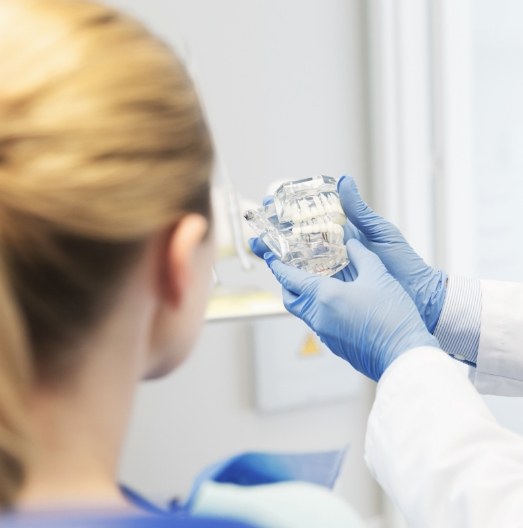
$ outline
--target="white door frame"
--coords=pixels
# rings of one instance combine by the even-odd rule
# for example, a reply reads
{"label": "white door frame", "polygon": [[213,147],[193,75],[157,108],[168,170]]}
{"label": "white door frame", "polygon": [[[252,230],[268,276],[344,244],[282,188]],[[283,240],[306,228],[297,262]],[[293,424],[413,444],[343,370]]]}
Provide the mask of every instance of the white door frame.
{"label": "white door frame", "polygon": [[475,244],[476,212],[471,158],[472,146],[472,37],[472,0],[431,0],[432,41],[433,133],[434,159],[436,190],[435,198],[436,246],[437,263],[449,272],[475,276],[477,272]]}
{"label": "white door frame", "polygon": [[413,246],[426,258],[430,260],[434,257],[433,192],[433,164],[431,131],[432,127],[430,79],[430,29],[427,23],[429,9],[428,0],[370,0],[368,4],[370,81],[372,177],[373,202],[378,212],[396,224],[404,233]]}
{"label": "white door frame", "polygon": [[471,120],[470,99],[471,40],[470,22],[471,0],[368,0],[368,15],[372,170],[373,205],[381,214],[399,226],[409,241],[425,259],[455,273],[474,274],[474,200],[472,196],[470,153]]}

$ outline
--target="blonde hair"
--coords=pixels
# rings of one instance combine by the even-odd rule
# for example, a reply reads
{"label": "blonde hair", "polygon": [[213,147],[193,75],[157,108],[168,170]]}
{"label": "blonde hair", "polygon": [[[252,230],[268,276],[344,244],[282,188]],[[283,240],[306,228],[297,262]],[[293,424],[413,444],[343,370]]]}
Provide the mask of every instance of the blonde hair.
{"label": "blonde hair", "polygon": [[0,4],[0,205],[0,507],[12,506],[24,481],[30,438],[30,425],[24,420],[26,403],[32,383],[58,379],[80,360],[67,354],[69,346],[99,320],[109,306],[119,279],[140,255],[148,238],[191,211],[210,216],[209,182],[213,151],[196,94],[182,66],[168,48],[133,19],[89,0],[2,0]]}

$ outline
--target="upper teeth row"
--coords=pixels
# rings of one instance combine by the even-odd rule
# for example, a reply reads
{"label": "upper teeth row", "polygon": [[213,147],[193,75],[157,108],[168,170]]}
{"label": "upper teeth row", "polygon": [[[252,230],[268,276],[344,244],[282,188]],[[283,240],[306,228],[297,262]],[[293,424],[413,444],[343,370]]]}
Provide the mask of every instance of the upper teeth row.
{"label": "upper teeth row", "polygon": [[297,200],[290,205],[291,210],[290,215],[290,220],[296,224],[312,219],[328,215],[334,216],[331,220],[341,224],[345,222],[345,218],[343,210],[339,201],[333,193],[316,195],[312,197],[314,204],[312,204],[306,199]]}

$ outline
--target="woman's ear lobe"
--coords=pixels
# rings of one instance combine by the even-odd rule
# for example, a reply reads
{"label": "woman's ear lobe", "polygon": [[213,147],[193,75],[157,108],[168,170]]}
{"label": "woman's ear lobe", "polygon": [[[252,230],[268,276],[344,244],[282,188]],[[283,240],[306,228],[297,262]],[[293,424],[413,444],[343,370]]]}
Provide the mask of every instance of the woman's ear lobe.
{"label": "woman's ear lobe", "polygon": [[163,285],[165,298],[171,306],[176,307],[183,303],[184,298],[190,290],[194,279],[194,269],[199,248],[209,229],[209,221],[200,214],[188,214],[182,218],[170,232],[168,236],[165,269]]}

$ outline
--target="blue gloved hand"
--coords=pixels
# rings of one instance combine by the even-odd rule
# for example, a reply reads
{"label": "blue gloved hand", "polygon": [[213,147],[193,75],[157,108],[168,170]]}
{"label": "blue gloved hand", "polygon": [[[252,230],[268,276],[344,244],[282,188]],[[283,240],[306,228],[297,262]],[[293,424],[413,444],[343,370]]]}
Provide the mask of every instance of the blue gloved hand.
{"label": "blue gloved hand", "polygon": [[313,275],[282,263],[270,252],[265,253],[264,258],[278,281],[282,284],[284,304],[288,311],[303,320],[335,354],[345,359],[357,370],[376,381],[396,358],[409,349],[420,346],[438,346],[437,339],[429,333],[412,300],[402,287],[389,273],[378,257],[365,248],[358,240],[352,239],[347,242],[351,273],[356,279],[345,282],[336,278],[329,278]]}
{"label": "blue gloved hand", "polygon": [[401,233],[395,226],[378,215],[363,201],[352,177],[342,177],[338,184],[338,189],[342,206],[350,222],[347,227],[349,237],[356,237],[369,249],[379,257],[393,277],[397,279],[416,304],[418,310],[429,331],[433,332],[437,324],[443,305],[445,297],[447,277],[445,272],[428,266],[407,242]]}

